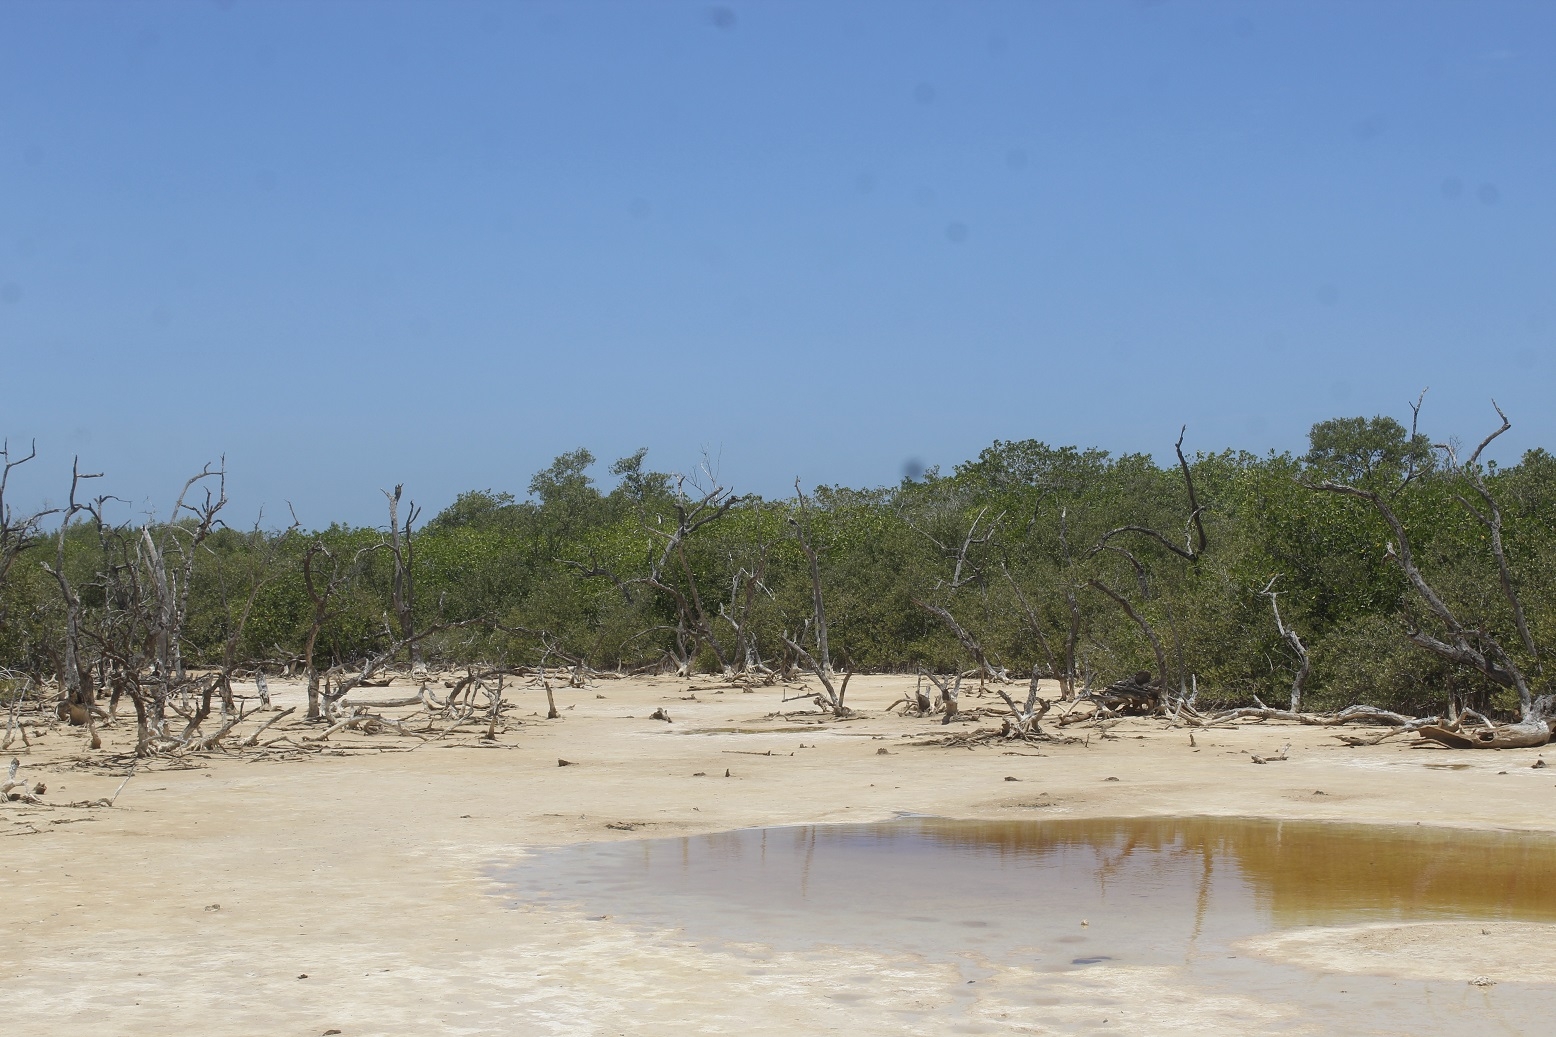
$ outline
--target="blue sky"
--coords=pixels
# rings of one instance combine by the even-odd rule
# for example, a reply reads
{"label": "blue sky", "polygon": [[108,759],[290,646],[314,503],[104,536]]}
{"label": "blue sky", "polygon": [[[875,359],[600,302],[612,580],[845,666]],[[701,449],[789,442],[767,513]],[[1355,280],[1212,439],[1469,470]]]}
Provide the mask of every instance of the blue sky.
{"label": "blue sky", "polygon": [[605,463],[645,445],[656,468],[689,470],[706,449],[735,489],[780,495],[793,483],[894,484],[910,460],[950,467],[999,437],[1169,453],[1180,422],[1193,449],[1301,450],[1311,423],[1340,414],[1404,413],[1425,385],[1429,431],[1475,439],[1493,426],[1492,395],[1516,423],[1503,456],[1556,441],[1552,356],[1556,319],[1556,7],[1548,3],[907,3],[32,3],[0,4],[0,435],[39,442],[40,458],[15,478],[21,495],[60,498],[73,454],[141,508],[165,508],[187,473],[226,453],[236,524],[295,505],[305,524],[380,521],[380,489],[402,481],[430,515],[466,488],[517,491],[557,453],[585,445]]}

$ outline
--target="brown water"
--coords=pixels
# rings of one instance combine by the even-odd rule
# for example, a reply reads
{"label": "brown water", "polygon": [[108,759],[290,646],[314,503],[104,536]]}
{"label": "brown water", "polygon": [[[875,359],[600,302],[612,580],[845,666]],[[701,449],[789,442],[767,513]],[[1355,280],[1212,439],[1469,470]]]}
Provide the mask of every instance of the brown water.
{"label": "brown water", "polygon": [[[556,848],[496,871],[505,893],[519,900],[561,903],[628,924],[671,930],[700,943],[805,950],[832,945],[1048,972],[1137,965],[1182,967],[1202,987],[1289,998],[1297,987],[1314,1005],[1307,1021],[1321,1032],[1476,1033],[1484,1002],[1521,990],[1521,1012],[1556,1019],[1556,990],[1516,983],[1467,996],[1464,987],[1353,976],[1329,977],[1239,957],[1233,944],[1246,937],[1284,928],[1452,919],[1556,921],[1556,839],[1542,834],[1207,818],[983,822],[908,818],[877,824],[813,825]],[[1528,1028],[1517,1020],[1495,1032],[1556,1033],[1556,1023]],[[1411,1028],[1363,1027],[1366,1011]],[[1345,1001],[1345,1013],[1326,1021],[1326,996]]]}

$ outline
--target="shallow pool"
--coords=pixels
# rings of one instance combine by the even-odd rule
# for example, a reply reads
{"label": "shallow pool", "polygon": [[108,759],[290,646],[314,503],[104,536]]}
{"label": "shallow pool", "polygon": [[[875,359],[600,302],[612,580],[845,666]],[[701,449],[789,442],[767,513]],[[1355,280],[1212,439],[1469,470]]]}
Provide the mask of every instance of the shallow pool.
{"label": "shallow pool", "polygon": [[1249,959],[1235,946],[1245,938],[1286,928],[1445,920],[1556,922],[1556,839],[1543,834],[1472,832],[1419,826],[1377,826],[1207,818],[982,822],[913,817],[875,824],[811,825],[553,848],[493,871],[504,894],[517,902],[544,902],[747,954],[840,946],[962,962],[976,968],[1018,968],[1040,975],[1078,970],[1173,966],[1199,987],[1308,1002],[1299,1031],[1377,1033],[1480,1033],[1488,1010],[1499,1020],[1493,1032],[1542,1033],[1556,1008],[1556,989],[1506,981],[1488,989],[1469,986],[1466,980],[1432,982],[1321,972]]}

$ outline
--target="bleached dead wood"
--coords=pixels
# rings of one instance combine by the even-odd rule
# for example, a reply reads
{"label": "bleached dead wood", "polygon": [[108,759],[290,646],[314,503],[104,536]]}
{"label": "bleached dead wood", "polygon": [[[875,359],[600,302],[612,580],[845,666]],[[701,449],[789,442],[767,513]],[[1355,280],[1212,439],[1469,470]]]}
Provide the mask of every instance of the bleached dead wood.
{"label": "bleached dead wood", "polygon": [[1006,721],[1003,731],[1006,736],[1024,738],[1042,736],[1040,722],[1050,709],[1051,703],[1038,697],[1039,678],[1035,666],[1030,678],[1028,695],[1023,706],[1018,707],[1006,691],[1001,689],[997,692],[1010,709],[1012,719]]}
{"label": "bleached dead wood", "polygon": [[240,744],[245,747],[251,747],[257,745],[259,736],[273,725],[294,713],[298,707],[293,706],[271,717],[246,739]]}
{"label": "bleached dead wood", "polygon": [[414,546],[412,530],[421,510],[413,501],[409,502],[404,522],[400,522],[398,508],[403,492],[403,484],[397,484],[392,492],[382,491],[387,499],[390,520],[388,547],[393,559],[393,575],[391,589],[391,597],[399,628],[401,640],[409,646],[412,674],[422,675],[425,671],[421,650],[422,639],[414,635]]}
{"label": "bleached dead wood", "polygon": [[1241,720],[1278,720],[1310,726],[1338,726],[1352,724],[1384,724],[1411,730],[1437,721],[1436,717],[1426,718],[1412,717],[1368,705],[1353,705],[1336,712],[1320,714],[1296,712],[1263,706],[1255,707],[1240,707],[1206,715],[1185,709],[1179,716],[1181,722],[1192,727],[1213,727]]}
{"label": "bleached dead wood", "polygon": [[1278,604],[1278,593],[1273,588],[1279,576],[1272,576],[1260,594],[1270,600],[1277,632],[1296,654],[1301,663],[1291,685],[1290,700],[1290,711],[1295,712],[1299,711],[1304,683],[1311,671],[1311,664],[1307,650],[1295,631],[1283,623]]}
{"label": "bleached dead wood", "polygon": [[[818,555],[811,542],[806,528],[809,522],[809,512],[807,499],[801,490],[799,480],[795,480],[799,514],[807,520],[803,524],[792,514],[787,520],[795,532],[799,544],[807,559],[812,590],[813,615],[810,625],[820,662],[805,651],[805,657],[818,674],[830,677],[833,670],[828,639],[828,625],[824,602]],[[799,648],[790,641],[792,647]]]}
{"label": "bleached dead wood", "polygon": [[959,713],[959,695],[963,678],[960,673],[948,676],[944,679],[933,673],[923,674],[937,689],[940,693],[939,711],[943,713],[942,724],[950,724]]}
{"label": "bleached dead wood", "polygon": [[1505,749],[1539,747],[1547,745],[1551,740],[1550,725],[1542,719],[1514,724],[1478,726],[1456,730],[1440,725],[1423,725],[1416,730],[1421,737],[1455,749]]}

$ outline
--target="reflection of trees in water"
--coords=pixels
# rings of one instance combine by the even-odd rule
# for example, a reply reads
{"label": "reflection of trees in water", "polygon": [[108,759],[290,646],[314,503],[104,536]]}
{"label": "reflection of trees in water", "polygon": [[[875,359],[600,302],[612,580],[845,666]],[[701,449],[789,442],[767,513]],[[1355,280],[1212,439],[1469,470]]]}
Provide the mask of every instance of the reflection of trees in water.
{"label": "reflection of trees in water", "polygon": [[1004,896],[1006,891],[1038,897],[1092,884],[1099,895],[1139,898],[1133,902],[1183,912],[1191,953],[1211,914],[1242,904],[1267,910],[1276,925],[1331,924],[1377,918],[1464,916],[1556,919],[1556,900],[1545,892],[1556,875],[1556,840],[1538,834],[1473,832],[1435,828],[1204,818],[997,822],[915,819],[875,824],[815,825],[736,831],[641,843],[645,878],[652,886],[667,881],[688,891],[707,891],[776,908],[781,903],[880,908],[888,889],[912,898],[934,888]]}
{"label": "reflection of trees in water", "polygon": [[904,835],[973,851],[1028,858],[1038,864],[1053,856],[1088,850],[1095,854],[1098,880],[1104,888],[1128,867],[1141,869],[1165,888],[1195,886],[1196,916],[1201,920],[1208,904],[1210,880],[1215,860],[1226,860],[1255,897],[1282,923],[1331,920],[1336,914],[1377,913],[1392,915],[1453,914],[1556,918],[1556,898],[1549,897],[1549,886],[1556,877],[1556,841],[1543,834],[1475,832],[1437,828],[1202,818],[1036,822],[920,822]]}

